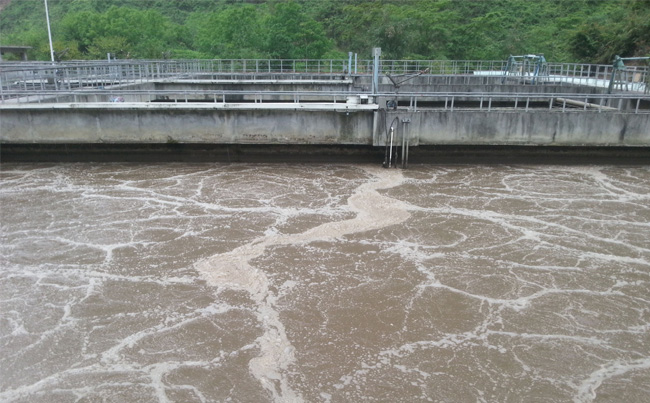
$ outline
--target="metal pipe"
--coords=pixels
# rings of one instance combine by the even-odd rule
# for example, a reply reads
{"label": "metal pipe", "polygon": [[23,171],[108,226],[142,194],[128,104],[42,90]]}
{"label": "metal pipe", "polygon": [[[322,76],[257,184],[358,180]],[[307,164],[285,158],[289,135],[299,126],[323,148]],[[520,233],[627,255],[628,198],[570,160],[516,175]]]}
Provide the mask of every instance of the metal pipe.
{"label": "metal pipe", "polygon": [[389,156],[388,167],[390,168],[392,165],[392,159],[393,149],[392,151],[393,146],[394,132],[394,128],[392,125],[390,128],[390,139]]}
{"label": "metal pipe", "polygon": [[50,25],[49,13],[47,0],[44,0],[46,16],[48,35],[50,49],[51,59],[52,63],[56,62],[55,61],[52,38],[51,30]]}
{"label": "metal pipe", "polygon": [[353,53],[352,52],[348,52],[348,64],[347,75],[348,77],[351,75],[352,67],[352,57]]}
{"label": "metal pipe", "polygon": [[410,123],[410,119],[402,119],[402,168],[404,169],[408,167],[408,158],[410,138],[408,128],[408,124]]}
{"label": "metal pipe", "polygon": [[405,168],[405,142],[404,125],[404,121],[402,121],[402,145],[401,154],[402,168]]}
{"label": "metal pipe", "polygon": [[381,52],[381,48],[373,48],[373,54],[374,60],[373,71],[372,92],[373,96],[377,94],[379,90],[378,89],[379,81],[378,83],[379,67],[379,63]]}
{"label": "metal pipe", "polygon": [[609,107],[602,105],[602,100],[605,98],[601,98],[601,104],[596,104],[574,100],[563,98],[555,98],[555,102],[562,103],[585,108],[601,108],[605,110],[615,111],[618,110],[617,108]]}

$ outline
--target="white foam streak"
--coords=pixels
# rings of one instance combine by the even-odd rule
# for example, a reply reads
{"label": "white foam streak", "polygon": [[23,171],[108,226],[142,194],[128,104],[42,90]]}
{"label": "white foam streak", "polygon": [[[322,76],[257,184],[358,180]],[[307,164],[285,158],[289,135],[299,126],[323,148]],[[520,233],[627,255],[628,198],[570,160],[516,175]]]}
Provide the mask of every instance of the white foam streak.
{"label": "white foam streak", "polygon": [[601,386],[603,382],[618,376],[624,375],[629,372],[634,371],[650,369],[650,357],[631,361],[625,361],[617,360],[603,365],[597,370],[590,374],[588,378],[583,381],[577,388],[577,392],[573,399],[574,403],[585,403],[594,401],[597,396],[597,389]]}
{"label": "white foam streak", "polygon": [[[513,221],[522,221],[522,222],[542,225],[546,228],[560,229],[563,233],[597,242],[614,245],[636,252],[638,254],[644,254],[650,252],[650,249],[635,246],[625,242],[614,239],[596,236],[586,232],[573,229],[563,225],[531,217],[519,215],[510,215],[484,210],[474,210],[449,207],[444,208],[418,208],[418,210],[438,214],[451,214],[481,219],[492,222],[499,225],[504,228],[520,231],[523,235],[521,239],[525,238],[537,241],[541,241],[552,236],[546,233],[535,231],[523,225],[518,225]],[[593,252],[584,252],[592,257],[607,260],[622,260],[628,263],[632,263],[645,265],[650,264],[646,259],[627,256],[616,256]],[[650,229],[650,224],[646,224],[642,225]]]}
{"label": "white foam streak", "polygon": [[286,372],[295,359],[294,348],[289,341],[269,289],[269,280],[264,272],[252,266],[250,262],[257,257],[262,255],[268,246],[306,243],[317,241],[329,241],[348,234],[376,230],[405,221],[410,216],[405,203],[379,194],[376,190],[394,187],[402,183],[403,178],[400,170],[386,170],[375,167],[363,167],[364,171],[373,176],[373,180],[361,185],[347,201],[347,209],[357,214],[354,218],[342,221],[325,223],[302,233],[285,235],[270,232],[265,236],[225,254],[220,254],[199,262],[195,266],[210,285],[223,288],[247,291],[258,306],[258,316],[265,333],[257,339],[260,351],[260,355],[249,362],[249,370],[271,394],[275,402],[303,402],[302,396],[290,387]]}

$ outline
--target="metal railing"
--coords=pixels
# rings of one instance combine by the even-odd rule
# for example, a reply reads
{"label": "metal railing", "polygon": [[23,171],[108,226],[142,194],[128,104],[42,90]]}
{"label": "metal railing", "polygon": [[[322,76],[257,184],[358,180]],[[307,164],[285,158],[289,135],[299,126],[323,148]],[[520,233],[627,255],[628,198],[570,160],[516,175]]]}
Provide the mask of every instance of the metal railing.
{"label": "metal railing", "polygon": [[[502,93],[447,92],[443,93],[384,93],[375,95],[380,99],[395,100],[399,110],[412,112],[428,110],[500,112],[507,111],[534,111],[545,110],[557,112],[638,113],[649,113],[650,96],[643,96],[627,94],[514,94]],[[100,109],[102,103],[127,102],[143,103],[162,102],[193,104],[213,104],[242,103],[269,104],[288,103],[335,104],[357,103],[369,95],[339,91],[273,91],[175,90],[158,91],[150,90],[127,90],[114,88],[105,90],[95,89],[80,91],[46,91],[26,95],[23,91],[13,91],[5,93],[6,98],[0,107],[15,105],[67,103],[95,103]]]}
{"label": "metal railing", "polygon": [[650,113],[650,96],[642,96],[627,94],[575,94],[571,93],[563,94],[558,93],[548,94],[467,93],[455,93],[402,93],[396,98],[394,94],[385,96],[398,100],[398,105],[406,105],[408,110],[415,111],[429,109],[441,109],[446,111],[463,110],[468,110],[489,112],[496,111],[537,111],[546,109],[550,111],[567,112],[610,112],[638,114],[643,113]]}
{"label": "metal railing", "polygon": [[[130,69],[145,69],[153,72],[186,74],[206,72],[221,73],[306,73],[329,74],[354,73],[359,74],[372,74],[373,59],[364,59],[352,62],[351,71],[347,71],[350,60],[346,59],[195,59],[191,60],[131,60],[99,61],[66,61],[53,64],[49,62],[0,62],[0,72],[43,69],[62,69],[82,67],[120,66],[139,65]],[[507,64],[507,60],[381,60],[381,72],[392,74],[411,74],[426,70],[431,74],[471,74],[482,71],[503,72]],[[611,77],[613,66],[575,63],[555,63],[547,62],[546,69],[550,75],[583,76],[605,79]],[[645,74],[648,70],[648,66],[627,66],[626,70],[636,74]]]}
{"label": "metal railing", "polygon": [[52,90],[70,90],[74,88],[97,87],[161,80],[168,80],[198,77],[218,79],[218,75],[229,74],[313,74],[322,79],[336,79],[342,77],[343,61],[324,60],[194,60],[192,61],[156,61],[83,63],[60,65],[44,64],[32,65],[28,68],[14,64],[7,67],[0,65],[0,89],[5,90],[41,91]]}
{"label": "metal railing", "polygon": [[[0,62],[0,92],[16,90],[28,91],[71,90],[75,88],[101,87],[159,80],[167,80],[200,77],[217,79],[219,75],[229,74],[276,75],[309,74],[322,79],[337,79],[351,74],[368,75],[372,73],[372,60],[360,60],[348,71],[350,60],[337,59],[319,60],[290,60],[243,59],[239,60],[138,60],[61,62],[54,65],[50,62]],[[506,61],[437,60],[382,60],[380,66],[382,74],[415,74],[425,71],[430,75],[495,76],[522,82],[531,81],[526,75],[514,76],[503,72]],[[607,87],[614,71],[612,65],[601,65],[558,63],[547,63],[544,69],[544,75],[536,78],[534,83],[549,83],[560,82],[578,85]],[[648,92],[649,68],[631,66],[619,71],[614,88],[623,91]]]}
{"label": "metal railing", "polygon": [[[308,72],[323,74],[337,74],[344,73],[371,74],[373,69],[373,59],[361,59],[354,61],[347,59],[193,59],[189,60],[114,60],[110,62],[105,60],[93,61],[64,61],[55,63],[35,61],[25,62],[0,62],[0,70],[21,70],[81,67],[136,64],[147,65],[155,64],[161,67],[156,69],[189,73],[205,72],[226,73],[235,73]],[[433,74],[472,74],[473,71],[486,70],[502,71],[505,64],[503,60],[484,61],[480,60],[381,60],[381,70],[385,73],[414,73],[427,69]]]}

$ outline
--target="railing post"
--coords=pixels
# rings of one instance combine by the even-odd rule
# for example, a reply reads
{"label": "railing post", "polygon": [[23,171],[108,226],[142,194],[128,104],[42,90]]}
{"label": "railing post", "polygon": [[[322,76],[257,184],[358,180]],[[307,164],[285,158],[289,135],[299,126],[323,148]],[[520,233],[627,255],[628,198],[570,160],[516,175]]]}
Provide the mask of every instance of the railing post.
{"label": "railing post", "polygon": [[372,91],[373,95],[377,94],[379,92],[378,87],[379,63],[381,52],[381,48],[373,48],[373,55],[374,59],[373,72]]}

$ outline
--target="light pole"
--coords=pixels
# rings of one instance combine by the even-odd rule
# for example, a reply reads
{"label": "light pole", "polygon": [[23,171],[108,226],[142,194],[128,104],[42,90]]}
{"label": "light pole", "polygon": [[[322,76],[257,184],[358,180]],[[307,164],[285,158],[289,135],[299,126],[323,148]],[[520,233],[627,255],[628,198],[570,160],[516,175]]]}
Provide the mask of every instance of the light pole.
{"label": "light pole", "polygon": [[49,44],[51,57],[51,61],[54,63],[55,61],[53,48],[51,31],[50,24],[48,7],[47,0],[44,0],[46,16],[47,25],[48,33]]}

